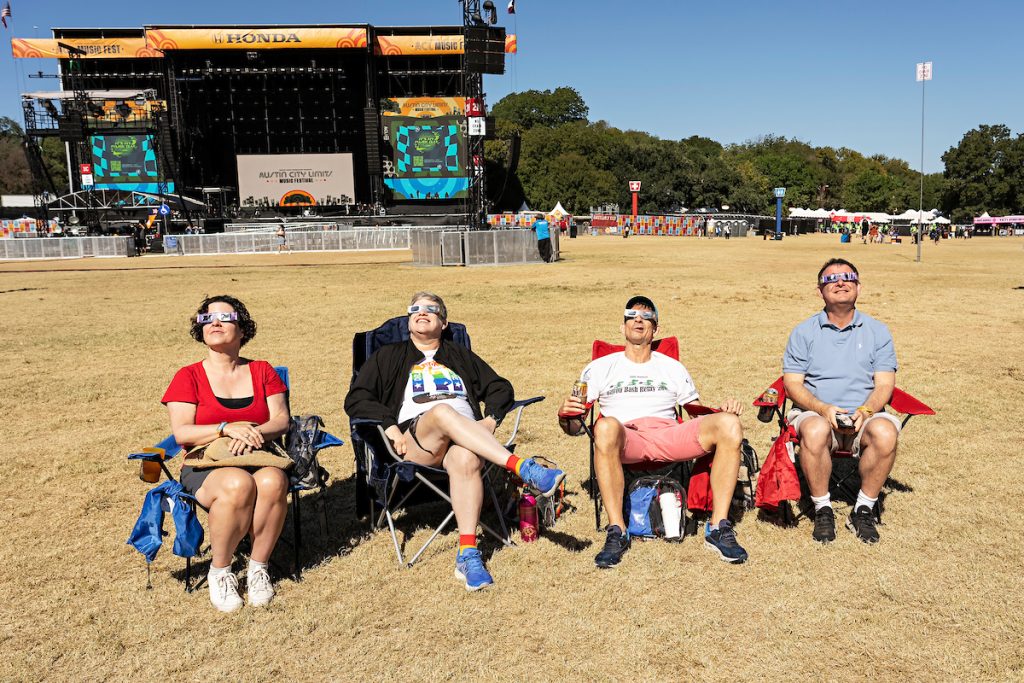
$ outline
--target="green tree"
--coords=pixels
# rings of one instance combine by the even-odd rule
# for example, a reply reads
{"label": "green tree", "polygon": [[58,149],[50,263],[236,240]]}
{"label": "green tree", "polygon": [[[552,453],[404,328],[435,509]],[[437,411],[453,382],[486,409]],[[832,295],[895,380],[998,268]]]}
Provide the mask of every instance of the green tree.
{"label": "green tree", "polygon": [[1014,207],[1015,191],[1009,184],[1009,179],[1015,176],[1016,169],[1007,169],[1007,155],[1016,156],[1010,129],[1004,125],[982,125],[965,134],[957,146],[950,148],[943,156],[947,186],[944,205],[955,222],[965,221],[985,211],[992,213],[1006,213]]}
{"label": "green tree", "polygon": [[589,110],[583,99],[575,89],[567,87],[559,87],[553,91],[547,90],[543,91],[531,90],[519,93],[512,93],[503,98],[491,108],[491,113],[496,117],[511,122],[523,130],[539,126],[551,127],[566,123],[578,121],[586,121]]}

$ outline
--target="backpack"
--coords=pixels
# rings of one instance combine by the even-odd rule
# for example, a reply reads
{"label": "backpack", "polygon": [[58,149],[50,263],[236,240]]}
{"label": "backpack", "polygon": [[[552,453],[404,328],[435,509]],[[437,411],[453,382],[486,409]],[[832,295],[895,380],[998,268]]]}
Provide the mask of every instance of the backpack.
{"label": "backpack", "polygon": [[320,466],[317,457],[322,439],[321,430],[324,424],[322,418],[316,415],[304,415],[291,417],[291,425],[285,441],[287,455],[295,463],[289,471],[289,480],[292,485],[304,489],[310,489],[324,485],[329,477],[329,473]]}
{"label": "backpack", "polygon": [[[652,538],[665,537],[665,528],[658,497],[663,493],[675,492],[681,501],[686,499],[686,492],[677,480],[664,476],[654,476],[652,477],[639,477],[630,487],[624,501],[624,514],[627,524],[627,530],[630,536]],[[680,517],[680,535],[678,540],[682,539],[682,531],[686,525],[686,506],[681,504]]]}

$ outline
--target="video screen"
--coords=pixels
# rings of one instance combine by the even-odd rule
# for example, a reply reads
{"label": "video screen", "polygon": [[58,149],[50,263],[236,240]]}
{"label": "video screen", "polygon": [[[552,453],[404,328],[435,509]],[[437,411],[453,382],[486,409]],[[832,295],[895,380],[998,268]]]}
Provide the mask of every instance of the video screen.
{"label": "video screen", "polygon": [[164,184],[160,172],[152,135],[99,135],[91,137],[93,174],[96,189],[127,190],[155,193],[165,192],[173,192],[173,183]]}
{"label": "video screen", "polygon": [[393,151],[393,162],[385,164],[385,185],[391,189],[395,200],[447,200],[465,197],[469,186],[465,162],[465,138],[462,126],[464,118],[452,116],[428,117],[385,116],[385,140],[390,143]]}

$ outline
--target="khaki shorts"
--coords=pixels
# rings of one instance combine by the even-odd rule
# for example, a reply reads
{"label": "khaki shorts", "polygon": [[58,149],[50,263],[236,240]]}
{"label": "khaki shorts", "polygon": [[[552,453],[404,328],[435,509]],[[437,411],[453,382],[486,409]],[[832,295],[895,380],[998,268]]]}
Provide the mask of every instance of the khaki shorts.
{"label": "khaki shorts", "polygon": [[[896,427],[898,435],[901,430],[902,424],[898,418],[890,413],[882,411],[874,414],[863,421],[860,429],[855,435],[847,433],[842,433],[832,430],[832,441],[830,452],[836,452],[842,445],[842,450],[849,450],[855,458],[860,456],[860,442],[866,426],[869,422],[877,419],[888,420]],[[797,436],[800,437],[800,425],[808,419],[820,415],[812,411],[806,411],[796,408],[788,412],[787,420],[794,429]]]}

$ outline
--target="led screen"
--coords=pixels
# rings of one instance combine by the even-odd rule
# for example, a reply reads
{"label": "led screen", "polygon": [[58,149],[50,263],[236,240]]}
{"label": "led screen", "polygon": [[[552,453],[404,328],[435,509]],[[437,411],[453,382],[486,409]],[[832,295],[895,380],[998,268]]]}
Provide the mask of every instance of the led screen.
{"label": "led screen", "polygon": [[155,193],[168,193],[174,191],[173,183],[164,184],[160,172],[152,135],[100,135],[91,137],[93,174],[96,189],[127,190]]}

